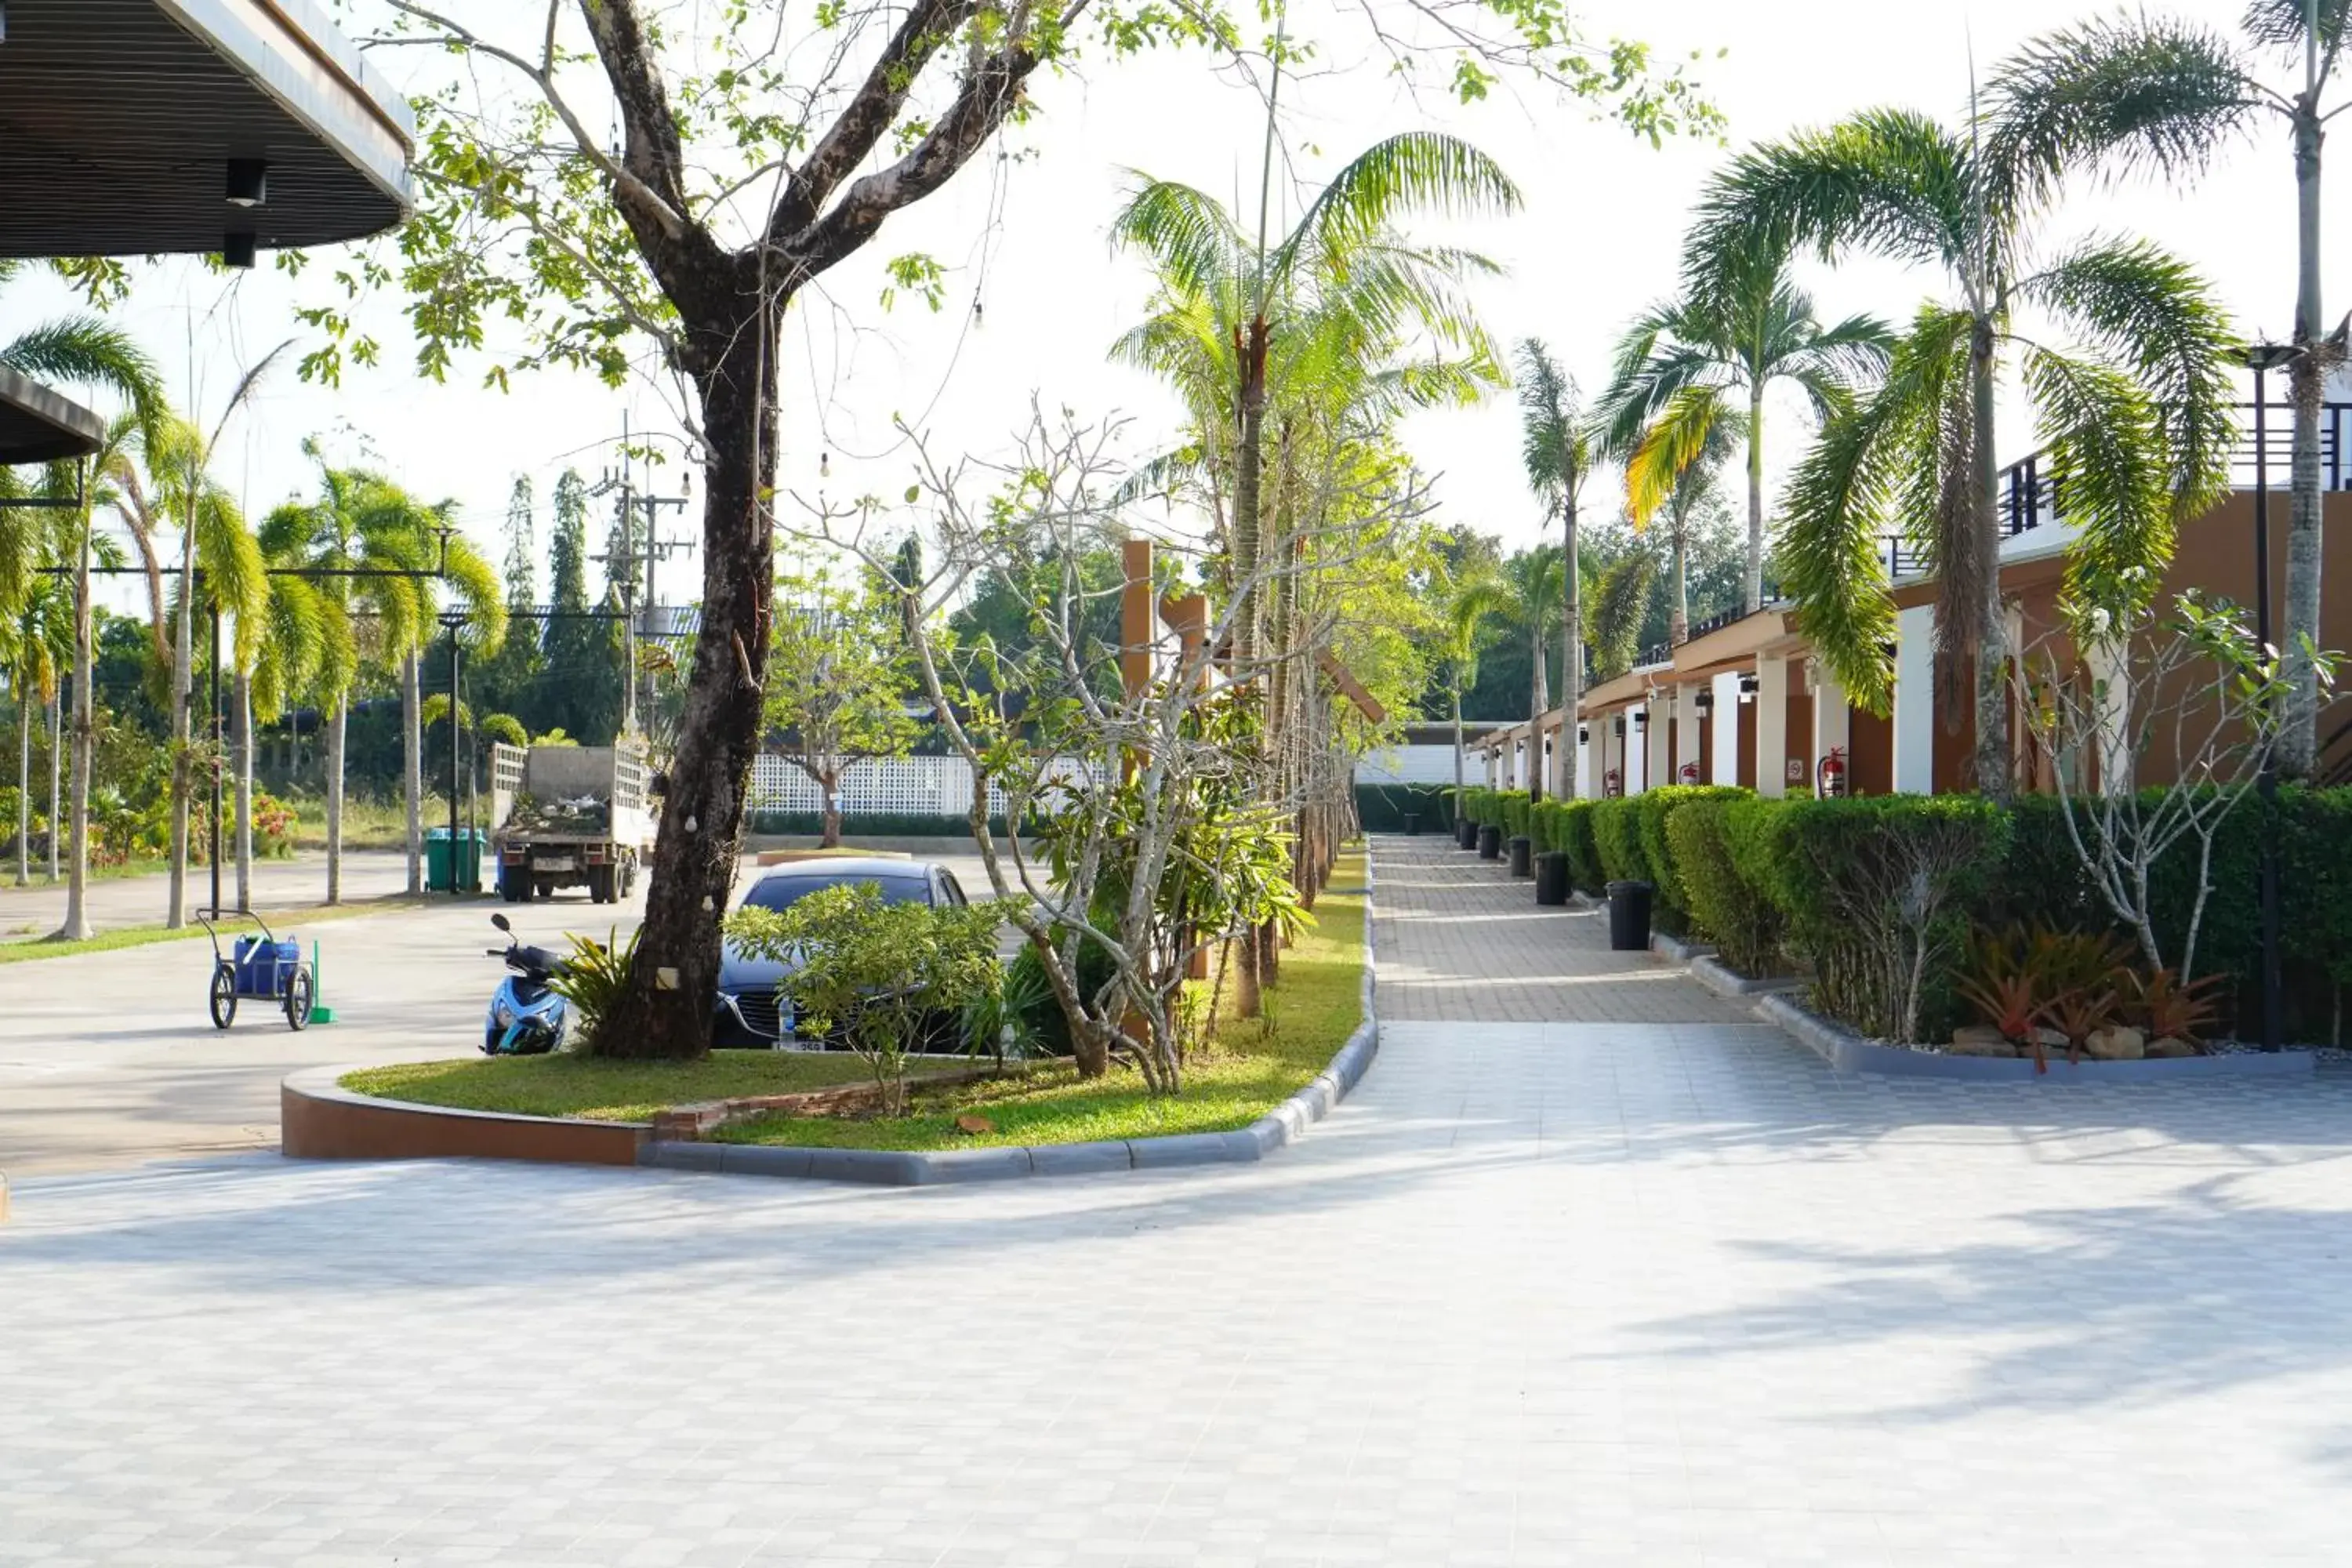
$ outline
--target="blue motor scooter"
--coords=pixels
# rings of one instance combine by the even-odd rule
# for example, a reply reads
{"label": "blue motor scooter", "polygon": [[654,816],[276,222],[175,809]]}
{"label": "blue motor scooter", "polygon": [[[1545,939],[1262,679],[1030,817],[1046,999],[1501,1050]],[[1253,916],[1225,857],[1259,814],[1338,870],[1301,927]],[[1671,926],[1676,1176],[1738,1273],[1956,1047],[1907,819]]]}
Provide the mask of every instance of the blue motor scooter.
{"label": "blue motor scooter", "polygon": [[507,948],[486,950],[490,956],[502,958],[509,973],[500,983],[488,1009],[482,1048],[488,1056],[544,1054],[562,1047],[568,1025],[568,1003],[551,987],[550,982],[565,972],[564,961],[547,949],[518,942],[504,914],[492,914],[492,923],[509,937]]}

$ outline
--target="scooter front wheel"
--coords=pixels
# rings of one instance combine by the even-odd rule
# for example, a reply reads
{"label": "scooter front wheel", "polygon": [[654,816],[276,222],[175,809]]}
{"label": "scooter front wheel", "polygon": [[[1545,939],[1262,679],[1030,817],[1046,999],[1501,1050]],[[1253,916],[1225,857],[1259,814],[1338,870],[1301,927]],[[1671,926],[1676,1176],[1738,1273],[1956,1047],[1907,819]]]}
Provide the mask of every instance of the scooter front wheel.
{"label": "scooter front wheel", "polygon": [[226,1030],[234,1021],[237,1005],[235,971],[229,964],[223,963],[215,966],[210,985],[208,1001],[210,1018],[217,1029]]}

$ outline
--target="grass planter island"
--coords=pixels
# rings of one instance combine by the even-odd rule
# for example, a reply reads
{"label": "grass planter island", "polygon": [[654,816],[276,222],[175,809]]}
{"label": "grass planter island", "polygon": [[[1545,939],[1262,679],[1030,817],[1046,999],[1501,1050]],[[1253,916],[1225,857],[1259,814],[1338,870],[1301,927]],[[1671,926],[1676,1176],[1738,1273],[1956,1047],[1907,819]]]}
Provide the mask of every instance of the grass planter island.
{"label": "grass planter island", "polygon": [[[302,1108],[312,1097],[341,1115],[380,1110],[360,1157],[397,1157],[397,1127],[417,1125],[418,1155],[506,1152],[481,1143],[512,1130],[518,1158],[582,1157],[530,1152],[555,1145],[532,1130],[568,1126],[627,1135],[636,1163],[671,1168],[913,1184],[1042,1173],[1254,1160],[1300,1133],[1355,1085],[1377,1046],[1370,1014],[1368,867],[1360,851],[1345,857],[1314,909],[1315,921],[1283,955],[1279,984],[1267,992],[1260,1019],[1234,1018],[1228,996],[1211,1033],[1188,1054],[1181,1093],[1156,1097],[1131,1068],[1088,1081],[1065,1061],[1013,1064],[1005,1071],[961,1057],[910,1060],[908,1114],[876,1115],[866,1064],[847,1052],[721,1052],[690,1063],[615,1061],[571,1056],[470,1059],[298,1074],[286,1086],[289,1154],[334,1158],[331,1140],[295,1130],[318,1120]],[[464,1120],[468,1142],[421,1131],[434,1112]],[[609,1138],[590,1159],[614,1163]],[[790,1096],[798,1103],[761,1108],[756,1101]]]}

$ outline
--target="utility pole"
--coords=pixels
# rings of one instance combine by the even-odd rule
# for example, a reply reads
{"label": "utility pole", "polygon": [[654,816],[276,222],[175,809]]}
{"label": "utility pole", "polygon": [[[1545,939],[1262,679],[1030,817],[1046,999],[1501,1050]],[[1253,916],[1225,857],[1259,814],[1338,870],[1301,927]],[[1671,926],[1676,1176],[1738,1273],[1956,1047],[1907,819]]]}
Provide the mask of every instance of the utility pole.
{"label": "utility pole", "polygon": [[[638,730],[638,645],[639,633],[638,571],[642,565],[645,575],[644,612],[649,617],[656,602],[654,594],[654,565],[658,559],[690,545],[681,542],[666,543],[657,539],[657,521],[662,508],[685,509],[689,497],[639,494],[635,483],[634,457],[627,417],[625,414],[622,438],[623,463],[617,475],[609,469],[591,493],[600,495],[617,492],[615,513],[619,525],[617,552],[592,558],[608,566],[608,574],[620,589],[624,647],[622,734],[633,734]],[[641,515],[644,527],[642,546],[638,528]],[[648,636],[654,630],[649,624],[644,629]]]}

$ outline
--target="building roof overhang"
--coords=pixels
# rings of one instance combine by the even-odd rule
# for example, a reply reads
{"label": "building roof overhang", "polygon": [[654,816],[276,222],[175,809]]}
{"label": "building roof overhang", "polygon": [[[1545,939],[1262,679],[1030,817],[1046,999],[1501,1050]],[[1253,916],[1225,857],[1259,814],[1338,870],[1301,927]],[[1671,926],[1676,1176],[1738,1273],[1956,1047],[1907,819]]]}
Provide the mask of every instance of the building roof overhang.
{"label": "building roof overhang", "polygon": [[101,417],[48,388],[0,364],[0,466],[47,462],[87,457],[98,450],[104,438],[107,425]]}
{"label": "building roof overhang", "polygon": [[[409,212],[414,121],[405,104],[335,31],[313,0],[6,0],[0,15],[0,258],[219,252],[228,233],[252,234],[258,247],[310,246],[359,238],[396,226]],[[228,201],[229,160],[259,159],[267,163],[267,200],[247,207]]]}

